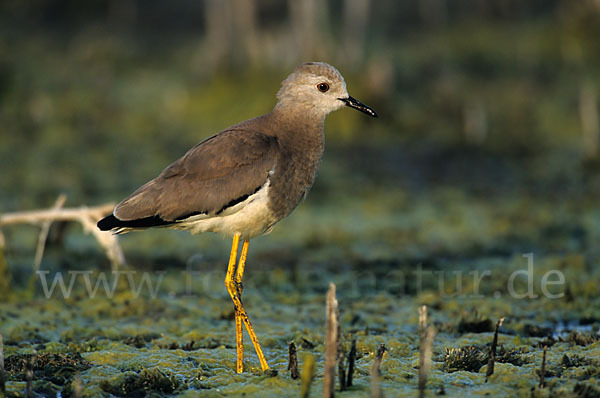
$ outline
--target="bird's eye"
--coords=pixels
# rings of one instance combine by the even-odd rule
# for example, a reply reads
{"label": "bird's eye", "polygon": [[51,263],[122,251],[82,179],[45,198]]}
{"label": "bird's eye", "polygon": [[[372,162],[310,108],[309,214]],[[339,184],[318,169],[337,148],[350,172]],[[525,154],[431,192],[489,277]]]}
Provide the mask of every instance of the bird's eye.
{"label": "bird's eye", "polygon": [[318,90],[324,93],[328,91],[330,87],[328,83],[324,82],[317,84],[317,86]]}

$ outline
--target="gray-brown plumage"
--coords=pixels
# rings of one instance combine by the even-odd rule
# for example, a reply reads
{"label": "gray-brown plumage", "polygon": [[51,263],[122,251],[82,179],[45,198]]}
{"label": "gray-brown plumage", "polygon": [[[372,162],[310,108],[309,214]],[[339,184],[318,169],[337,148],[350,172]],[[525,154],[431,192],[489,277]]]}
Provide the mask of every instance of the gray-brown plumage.
{"label": "gray-brown plumage", "polygon": [[[115,207],[113,214],[99,221],[97,226],[102,230],[111,230],[117,233],[157,226],[186,229],[193,233],[210,231],[234,236],[225,283],[235,309],[237,359],[236,368],[238,373],[243,371],[243,336],[242,325],[246,326],[263,370],[269,369],[268,365],[248,316],[241,301],[243,272],[250,239],[270,230],[274,224],[289,214],[307,194],[314,181],[324,148],[323,125],[327,114],[346,105],[376,117],[373,110],[348,95],[344,79],[335,68],[324,63],[305,63],[298,67],[283,83],[277,95],[279,101],[270,113],[235,125],[195,146],[181,158],[169,166],[157,177],[141,187]],[[239,262],[236,266],[240,237],[243,241]]]}
{"label": "gray-brown plumage", "polygon": [[159,176],[145,184],[116,206],[112,215],[98,222],[99,229],[113,231],[117,233],[157,226],[187,229],[194,233],[210,231],[232,235],[239,233],[242,238],[249,239],[266,232],[278,221],[287,216],[307,194],[314,181],[324,148],[323,124],[327,114],[346,105],[376,117],[376,112],[348,95],[344,79],[334,67],[324,63],[304,63],[282,83],[278,96],[279,102],[270,113],[235,125],[201,142],[164,170]]}

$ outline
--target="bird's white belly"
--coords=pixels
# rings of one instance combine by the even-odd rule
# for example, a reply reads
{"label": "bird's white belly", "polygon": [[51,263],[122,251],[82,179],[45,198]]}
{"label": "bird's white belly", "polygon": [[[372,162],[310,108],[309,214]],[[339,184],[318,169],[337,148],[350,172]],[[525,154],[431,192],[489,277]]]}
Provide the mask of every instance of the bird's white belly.
{"label": "bird's white belly", "polygon": [[233,206],[226,209],[221,213],[217,215],[197,215],[184,220],[172,227],[187,230],[194,234],[206,232],[214,232],[223,234],[228,236],[232,236],[238,233],[245,239],[250,239],[266,232],[278,220],[273,216],[269,206],[269,201],[268,194],[270,181],[267,181],[258,191],[243,201]]}

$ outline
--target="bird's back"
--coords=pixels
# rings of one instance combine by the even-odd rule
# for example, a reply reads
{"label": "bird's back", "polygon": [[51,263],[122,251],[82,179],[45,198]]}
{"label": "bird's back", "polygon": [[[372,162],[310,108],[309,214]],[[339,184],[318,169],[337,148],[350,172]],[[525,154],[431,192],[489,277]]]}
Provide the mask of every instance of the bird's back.
{"label": "bird's back", "polygon": [[278,120],[277,111],[238,124],[205,140],[191,149],[182,157],[164,169],[161,174],[141,187],[118,204],[112,215],[98,222],[101,229],[119,232],[158,226],[164,226],[189,230],[194,233],[210,231],[231,235],[237,232],[249,238],[263,233],[291,212],[307,193],[313,183],[323,150],[323,136],[322,129],[313,137],[301,137],[304,126]]}

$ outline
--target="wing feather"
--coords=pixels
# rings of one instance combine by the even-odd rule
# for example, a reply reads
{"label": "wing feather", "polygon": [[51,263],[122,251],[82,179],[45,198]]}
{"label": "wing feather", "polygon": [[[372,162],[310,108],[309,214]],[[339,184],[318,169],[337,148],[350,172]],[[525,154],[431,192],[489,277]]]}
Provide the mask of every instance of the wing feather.
{"label": "wing feather", "polygon": [[115,207],[114,214],[119,220],[128,221],[157,216],[167,222],[175,221],[192,214],[204,214],[213,215],[245,196],[249,196],[265,183],[276,162],[278,142],[275,137],[258,132],[232,128],[207,139],[190,150],[181,158],[170,165],[158,176],[141,187]]}

